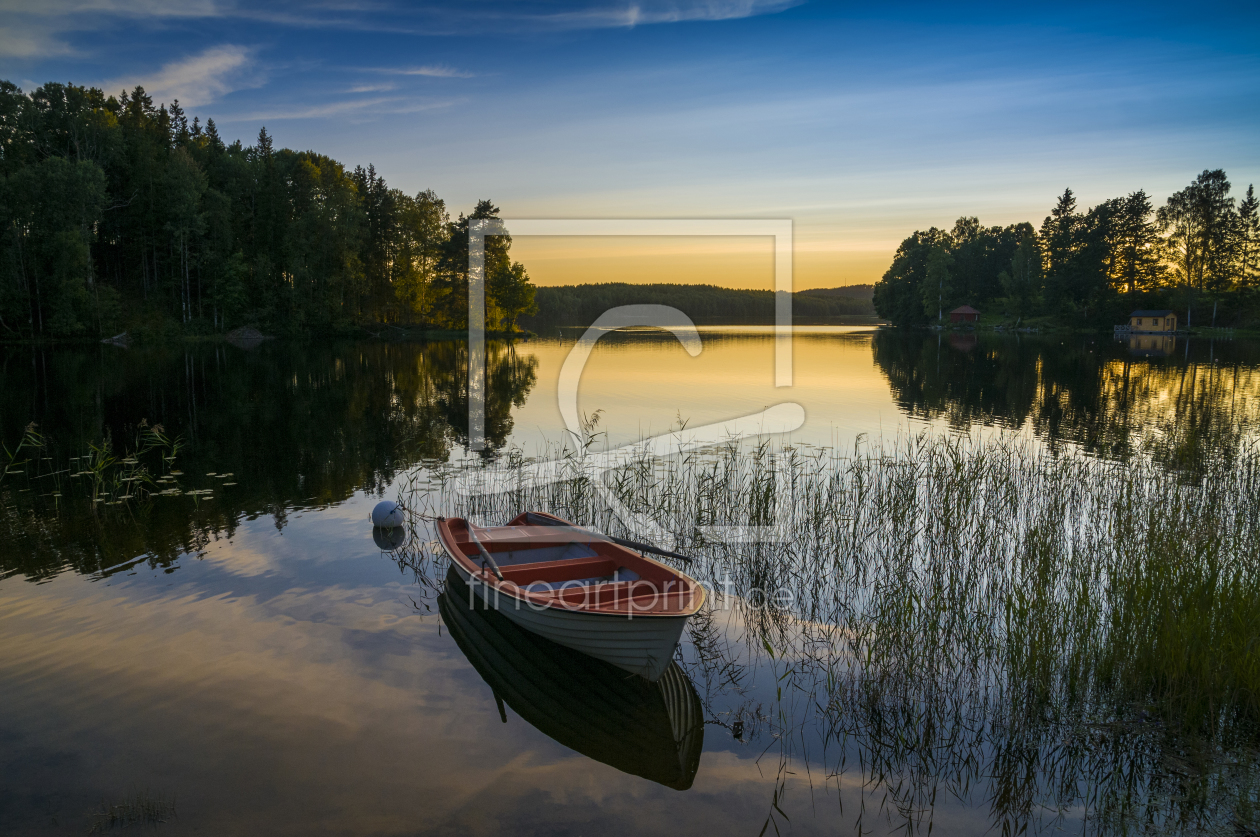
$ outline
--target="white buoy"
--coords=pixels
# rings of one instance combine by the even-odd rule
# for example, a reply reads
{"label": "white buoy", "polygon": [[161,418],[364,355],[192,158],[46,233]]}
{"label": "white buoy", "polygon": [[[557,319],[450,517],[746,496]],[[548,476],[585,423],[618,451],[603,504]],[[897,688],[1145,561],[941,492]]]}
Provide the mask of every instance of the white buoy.
{"label": "white buoy", "polygon": [[382,501],[375,506],[371,514],[371,519],[374,526],[386,529],[401,527],[405,524],[405,516],[402,507],[394,501]]}

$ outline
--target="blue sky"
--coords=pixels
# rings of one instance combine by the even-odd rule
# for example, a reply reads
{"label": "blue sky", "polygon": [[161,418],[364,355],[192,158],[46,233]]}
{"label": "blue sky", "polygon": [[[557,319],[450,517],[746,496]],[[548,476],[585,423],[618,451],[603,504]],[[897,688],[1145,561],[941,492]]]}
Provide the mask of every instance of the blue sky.
{"label": "blue sky", "polygon": [[[389,2],[241,5],[208,0],[172,4],[161,0],[0,0],[0,75],[27,89],[50,79],[103,86],[111,92],[142,82],[161,102],[178,96],[191,113],[214,117],[224,137],[251,140],[264,123],[280,145],[325,152],[349,165],[373,163],[392,185],[412,192],[432,187],[458,212],[489,196],[511,217],[787,217],[796,220],[798,286],[828,286],[877,279],[900,239],[915,228],[950,225],[959,214],[978,215],[984,223],[1041,222],[1057,194],[1070,185],[1085,205],[1144,187],[1159,202],[1205,168],[1225,168],[1239,193],[1260,176],[1260,13],[1252,6],[1044,4],[1034,6],[909,4],[883,6],[726,0],[659,2],[394,4]],[[589,253],[567,260],[564,242],[518,242],[516,250],[542,281],[561,281],[593,269]]]}

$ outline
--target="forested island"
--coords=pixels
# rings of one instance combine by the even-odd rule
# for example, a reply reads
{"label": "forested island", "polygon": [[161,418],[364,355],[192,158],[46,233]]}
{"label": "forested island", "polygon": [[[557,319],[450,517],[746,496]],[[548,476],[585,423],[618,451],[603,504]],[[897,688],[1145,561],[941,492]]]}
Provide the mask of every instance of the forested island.
{"label": "forested island", "polygon": [[1209,170],[1157,208],[1144,190],[1109,200],[1083,211],[1068,188],[1038,229],[1030,223],[985,227],[974,217],[960,217],[951,230],[916,231],[902,242],[889,269],[875,286],[874,304],[879,315],[899,325],[926,325],[940,322],[954,306],[967,305],[980,309],[989,321],[1001,320],[1013,325],[1033,323],[1102,329],[1124,322],[1132,309],[1172,309],[1183,315],[1185,326],[1260,327],[1260,203],[1250,185],[1240,201],[1230,195],[1231,185],[1223,170]]}
{"label": "forested island", "polygon": [[[537,314],[521,321],[533,327],[548,325],[589,325],[606,310],[617,306],[637,304],[661,304],[681,309],[697,323],[744,324],[772,324],[775,316],[775,292],[768,290],[734,289],[702,284],[647,284],[604,283],[537,288]],[[875,317],[871,299],[873,288],[870,284],[795,292],[792,296],[793,321],[799,323],[825,322],[838,317]]]}
{"label": "forested island", "polygon": [[[480,201],[471,215],[451,219],[443,201],[430,190],[411,195],[390,188],[372,167],[350,169],[320,153],[275,148],[264,126],[253,145],[224,141],[212,119],[189,118],[177,101],[156,106],[141,87],[110,97],[98,89],[49,83],[27,95],[10,82],[0,80],[0,339],[98,338],[124,331],[142,339],[219,333],[247,324],[277,335],[354,334],[377,322],[461,330],[467,322],[467,234],[469,218],[495,217],[499,210],[488,200]],[[511,332],[518,317],[534,311],[534,289],[523,267],[509,258],[510,237],[487,238],[487,326]]]}

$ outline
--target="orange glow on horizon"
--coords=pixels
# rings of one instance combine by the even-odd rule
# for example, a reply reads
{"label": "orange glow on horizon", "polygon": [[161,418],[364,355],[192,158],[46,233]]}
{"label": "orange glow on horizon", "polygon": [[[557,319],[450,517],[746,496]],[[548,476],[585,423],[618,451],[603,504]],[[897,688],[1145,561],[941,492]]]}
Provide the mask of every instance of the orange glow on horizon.
{"label": "orange glow on horizon", "polygon": [[[511,258],[524,264],[535,286],[552,286],[618,282],[634,284],[709,284],[741,289],[773,289],[773,240],[767,237],[735,236],[618,236],[602,237],[514,236]],[[891,262],[892,252],[879,247],[868,250],[846,249],[798,240],[794,245],[793,283],[796,290],[864,284],[876,282]]]}

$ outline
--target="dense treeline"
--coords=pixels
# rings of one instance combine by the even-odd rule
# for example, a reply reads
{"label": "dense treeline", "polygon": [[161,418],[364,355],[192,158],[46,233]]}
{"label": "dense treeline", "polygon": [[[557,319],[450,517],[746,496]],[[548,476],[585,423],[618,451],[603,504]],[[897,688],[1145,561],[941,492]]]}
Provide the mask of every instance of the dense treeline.
{"label": "dense treeline", "polygon": [[1080,211],[1071,189],[1066,190],[1038,230],[1028,223],[985,228],[973,217],[960,218],[950,232],[935,228],[916,232],[902,242],[892,264],[875,288],[874,303],[880,315],[905,326],[936,323],[942,314],[963,303],[1017,321],[1046,315],[1061,323],[1096,326],[1120,323],[1133,308],[1170,308],[1184,313],[1184,325],[1260,325],[1260,203],[1250,185],[1241,201],[1230,196],[1231,186],[1223,170],[1207,171],[1157,209],[1144,190]]}
{"label": "dense treeline", "polygon": [[[659,304],[678,308],[697,322],[731,324],[769,324],[774,322],[775,310],[774,292],[767,290],[739,290],[711,285],[607,283],[538,288],[536,297],[538,310],[536,316],[522,321],[534,326],[551,325],[588,325],[611,307],[636,304]],[[840,316],[874,316],[871,300],[872,285],[841,288],[804,291],[793,294],[793,319],[798,322],[818,321]]]}
{"label": "dense treeline", "polygon": [[[277,149],[263,127],[253,146],[224,142],[212,120],[189,119],[177,101],[156,107],[141,87],[114,98],[97,89],[50,83],[27,95],[9,82],[0,81],[0,339],[111,335],[126,328],[133,332],[210,333],[248,324],[279,334],[336,333],[375,321],[463,328],[467,315],[467,216],[451,219],[443,202],[430,190],[412,196],[388,187],[372,167],[350,170],[319,152]],[[533,311],[533,289],[523,267],[509,259],[510,237],[487,238],[487,324],[493,329],[512,330],[518,316]],[[470,218],[495,217],[499,209],[481,200]]]}

